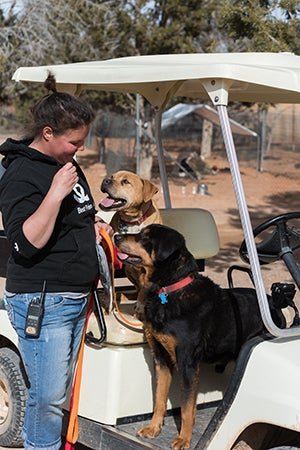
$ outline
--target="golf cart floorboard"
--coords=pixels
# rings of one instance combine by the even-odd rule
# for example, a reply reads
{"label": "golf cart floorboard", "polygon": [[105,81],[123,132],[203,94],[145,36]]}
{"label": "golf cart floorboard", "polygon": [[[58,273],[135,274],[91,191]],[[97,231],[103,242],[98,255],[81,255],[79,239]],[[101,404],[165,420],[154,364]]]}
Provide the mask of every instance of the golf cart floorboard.
{"label": "golf cart floorboard", "polygon": [[[145,420],[138,420],[132,417],[132,421],[114,426],[106,425],[101,425],[83,418],[79,416],[79,442],[84,445],[96,450],[133,450],[138,449],[169,450],[172,440],[178,435],[180,427],[180,416],[178,410],[167,415],[164,420],[164,425],[160,434],[155,439],[142,438],[137,435],[137,431],[150,422],[150,417]],[[196,420],[192,435],[191,450],[195,447],[207,427],[217,408],[217,403],[216,402],[206,405],[202,405],[197,411]]]}
{"label": "golf cart floorboard", "polygon": [[[146,439],[138,438],[145,443],[149,443],[157,448],[164,450],[170,449],[170,445],[172,441],[179,433],[181,420],[179,410],[177,413],[173,415],[172,414],[165,417],[164,422],[161,432],[155,439]],[[196,420],[194,428],[191,449],[195,446],[205,430],[217,408],[217,404],[214,402],[213,404],[203,405],[197,410]],[[149,423],[150,418],[147,420],[129,424],[119,425],[117,428],[131,435],[136,436],[138,430]]]}
{"label": "golf cart floorboard", "polygon": [[[136,416],[120,419],[116,426],[106,425],[78,416],[79,430],[79,435],[78,442],[94,450],[136,450],[141,449],[165,450],[170,449],[170,445],[174,438],[178,435],[180,426],[180,419],[179,408],[167,412],[161,432],[155,439],[145,439],[137,436],[137,431],[150,421],[151,415]],[[253,348],[259,343],[271,337],[266,335],[264,336],[257,336],[246,342],[242,348],[234,369],[230,382],[226,390],[223,400],[211,402],[202,403],[198,406],[191,444],[191,450],[196,447],[200,449],[211,436],[225,416],[235,396],[249,358]],[[67,429],[68,416],[68,412],[65,410],[64,419],[64,429]]]}

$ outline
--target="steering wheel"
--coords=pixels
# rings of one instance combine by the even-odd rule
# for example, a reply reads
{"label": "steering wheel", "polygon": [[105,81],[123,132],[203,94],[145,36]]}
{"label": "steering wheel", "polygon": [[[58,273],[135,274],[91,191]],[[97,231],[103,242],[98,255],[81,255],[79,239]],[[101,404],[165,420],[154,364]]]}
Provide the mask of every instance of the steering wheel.
{"label": "steering wheel", "polygon": [[[275,229],[264,238],[260,243],[256,244],[257,251],[260,264],[268,264],[284,258],[284,254],[292,254],[294,250],[300,247],[300,232],[293,226],[287,226],[287,221],[300,218],[300,212],[293,212],[291,213],[282,214],[264,222],[253,230],[254,238],[269,228],[273,227]],[[245,241],[244,239],[239,250],[239,255],[244,262],[249,263],[249,259]]]}

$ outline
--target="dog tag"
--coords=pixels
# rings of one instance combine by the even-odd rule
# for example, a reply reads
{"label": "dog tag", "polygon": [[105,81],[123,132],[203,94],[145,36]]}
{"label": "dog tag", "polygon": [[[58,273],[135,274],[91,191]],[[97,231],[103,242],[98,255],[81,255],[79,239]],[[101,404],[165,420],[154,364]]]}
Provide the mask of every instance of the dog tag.
{"label": "dog tag", "polygon": [[123,222],[119,222],[118,227],[119,231],[122,233],[127,233],[128,231],[128,226],[127,224]]}
{"label": "dog tag", "polygon": [[159,294],[159,297],[161,301],[161,304],[165,304],[168,303],[167,294],[168,293],[163,292]]}

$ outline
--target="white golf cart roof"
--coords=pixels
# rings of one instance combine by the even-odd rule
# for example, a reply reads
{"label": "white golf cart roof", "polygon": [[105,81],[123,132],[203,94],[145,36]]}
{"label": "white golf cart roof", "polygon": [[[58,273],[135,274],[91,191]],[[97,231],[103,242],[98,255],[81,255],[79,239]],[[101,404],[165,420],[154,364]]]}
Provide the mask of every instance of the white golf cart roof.
{"label": "white golf cart roof", "polygon": [[108,60],[34,67],[20,67],[13,76],[14,81],[27,81],[43,83],[50,69],[57,79],[58,88],[78,95],[82,90],[89,89],[107,91],[139,93],[143,96],[157,109],[164,107],[171,96],[182,96],[194,98],[210,98],[215,105],[226,104],[230,101],[281,103],[300,103],[300,57],[289,53],[230,53],[154,55],[127,57]]}
{"label": "white golf cart roof", "polygon": [[33,67],[20,67],[13,76],[14,81],[26,81],[43,83],[47,77],[49,69],[55,76],[59,90],[66,91],[77,95],[85,89],[141,94],[152,104],[156,112],[155,122],[156,126],[155,136],[157,145],[158,159],[166,207],[171,207],[161,139],[161,127],[162,111],[171,97],[177,96],[210,99],[217,108],[237,202],[262,317],[267,329],[274,335],[280,337],[291,336],[300,336],[300,327],[281,330],[274,323],[271,317],[261,272],[249,213],[246,201],[227,110],[228,101],[279,103],[300,103],[300,56],[288,53],[231,53],[195,54],[157,55],[139,56],[71,64]]}

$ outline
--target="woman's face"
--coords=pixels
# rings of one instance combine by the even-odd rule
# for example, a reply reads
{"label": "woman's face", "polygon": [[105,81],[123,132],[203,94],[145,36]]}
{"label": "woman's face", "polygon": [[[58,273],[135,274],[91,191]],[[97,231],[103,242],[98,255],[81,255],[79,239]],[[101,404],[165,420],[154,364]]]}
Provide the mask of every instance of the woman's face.
{"label": "woman's face", "polygon": [[47,148],[47,154],[57,160],[59,163],[64,164],[68,162],[72,162],[73,158],[77,151],[84,151],[84,142],[87,135],[89,131],[89,127],[86,125],[77,129],[73,129],[67,130],[64,134],[60,135],[55,135],[50,128],[47,135],[47,139],[48,143]]}

